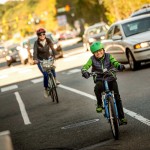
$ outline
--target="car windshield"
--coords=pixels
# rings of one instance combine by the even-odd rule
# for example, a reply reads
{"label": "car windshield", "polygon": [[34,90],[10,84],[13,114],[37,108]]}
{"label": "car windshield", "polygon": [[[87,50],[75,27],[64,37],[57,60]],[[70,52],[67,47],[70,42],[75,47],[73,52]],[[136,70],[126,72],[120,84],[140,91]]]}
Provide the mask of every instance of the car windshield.
{"label": "car windshield", "polygon": [[122,24],[123,29],[126,37],[127,37],[137,34],[144,32],[150,31],[150,17],[145,17],[147,18],[141,18],[143,19],[136,20],[129,22],[128,22],[124,24]]}
{"label": "car windshield", "polygon": [[92,35],[90,36],[98,34],[102,32],[106,32],[108,30],[106,26],[97,26],[99,27],[95,27],[89,30],[89,35]]}
{"label": "car windshield", "polygon": [[30,42],[30,48],[33,48],[34,44],[37,39],[37,37],[36,37],[34,38],[33,38],[29,40]]}

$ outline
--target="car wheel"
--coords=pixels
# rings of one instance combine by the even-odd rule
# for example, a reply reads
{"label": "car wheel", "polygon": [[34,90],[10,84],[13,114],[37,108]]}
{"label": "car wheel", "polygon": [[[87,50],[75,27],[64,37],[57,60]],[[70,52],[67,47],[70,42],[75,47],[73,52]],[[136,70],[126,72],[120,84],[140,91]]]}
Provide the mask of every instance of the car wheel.
{"label": "car wheel", "polygon": [[87,51],[88,51],[87,46],[87,44],[85,43],[83,43],[84,50]]}
{"label": "car wheel", "polygon": [[7,62],[7,66],[10,67],[11,66],[11,62]]}
{"label": "car wheel", "polygon": [[90,51],[90,45],[91,44],[87,43],[87,51]]}
{"label": "car wheel", "polygon": [[28,60],[29,59],[24,59],[26,60],[21,60],[21,62],[23,65],[27,64]]}
{"label": "car wheel", "polygon": [[132,51],[128,51],[128,60],[131,70],[135,71],[136,70],[140,67],[140,62],[137,62],[134,57],[132,53],[130,52]]}

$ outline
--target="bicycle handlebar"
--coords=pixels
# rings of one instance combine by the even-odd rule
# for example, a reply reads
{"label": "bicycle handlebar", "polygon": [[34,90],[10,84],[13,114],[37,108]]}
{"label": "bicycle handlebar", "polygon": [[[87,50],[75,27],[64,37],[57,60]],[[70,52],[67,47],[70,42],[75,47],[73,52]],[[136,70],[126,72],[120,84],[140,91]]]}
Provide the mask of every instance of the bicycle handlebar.
{"label": "bicycle handlebar", "polygon": [[41,63],[43,63],[45,61],[54,61],[54,58],[53,57],[49,57],[48,59],[39,60],[39,59],[37,60]]}
{"label": "bicycle handlebar", "polygon": [[102,70],[104,71],[102,72],[92,72],[91,71],[90,76],[94,76],[97,77],[97,75],[103,75],[103,79],[104,78],[108,75],[113,75],[111,74],[119,71],[115,68],[110,68],[108,71],[107,68],[106,68]]}

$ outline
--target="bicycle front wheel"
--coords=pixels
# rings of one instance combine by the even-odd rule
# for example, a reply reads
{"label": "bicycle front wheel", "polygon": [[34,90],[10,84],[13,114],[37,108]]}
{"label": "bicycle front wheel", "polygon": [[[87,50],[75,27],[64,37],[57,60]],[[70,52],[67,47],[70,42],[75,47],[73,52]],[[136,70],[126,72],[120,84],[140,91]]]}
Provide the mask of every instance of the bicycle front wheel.
{"label": "bicycle front wheel", "polygon": [[109,98],[108,96],[108,107],[110,118],[109,116],[111,129],[114,139],[115,137],[116,141],[119,137],[119,125],[116,111],[114,103],[113,98],[111,95]]}
{"label": "bicycle front wheel", "polygon": [[50,91],[49,89],[49,93],[54,103],[56,100],[57,104],[59,102],[58,97],[56,86],[56,85],[53,75],[49,75],[48,83]]}

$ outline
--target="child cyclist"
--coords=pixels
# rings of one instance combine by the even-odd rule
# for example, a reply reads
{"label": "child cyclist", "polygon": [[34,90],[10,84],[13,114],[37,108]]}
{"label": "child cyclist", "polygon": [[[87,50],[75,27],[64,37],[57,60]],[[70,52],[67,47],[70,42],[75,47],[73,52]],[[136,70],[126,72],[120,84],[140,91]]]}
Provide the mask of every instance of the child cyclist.
{"label": "child cyclist", "polygon": [[[87,79],[90,77],[90,73],[88,71],[89,68],[92,67],[92,72],[96,72],[103,73],[103,69],[107,69],[108,70],[113,67],[121,71],[125,70],[125,66],[119,63],[111,54],[105,53],[103,44],[101,42],[95,41],[97,42],[93,42],[93,43],[90,47],[90,49],[93,54],[89,59],[85,65],[84,64],[81,70],[82,74],[83,77]],[[114,91],[114,95],[116,100],[116,103],[118,110],[119,117],[121,124],[127,124],[127,121],[125,117],[124,116],[123,108],[119,92],[117,83],[116,78],[112,77],[116,74],[113,74],[105,79],[108,81],[108,85],[110,89]],[[98,74],[96,79],[94,80],[95,84],[94,90],[97,100],[97,105],[96,109],[97,113],[101,113],[102,111],[102,103],[101,94],[104,90],[102,79],[103,78],[101,74]]]}

